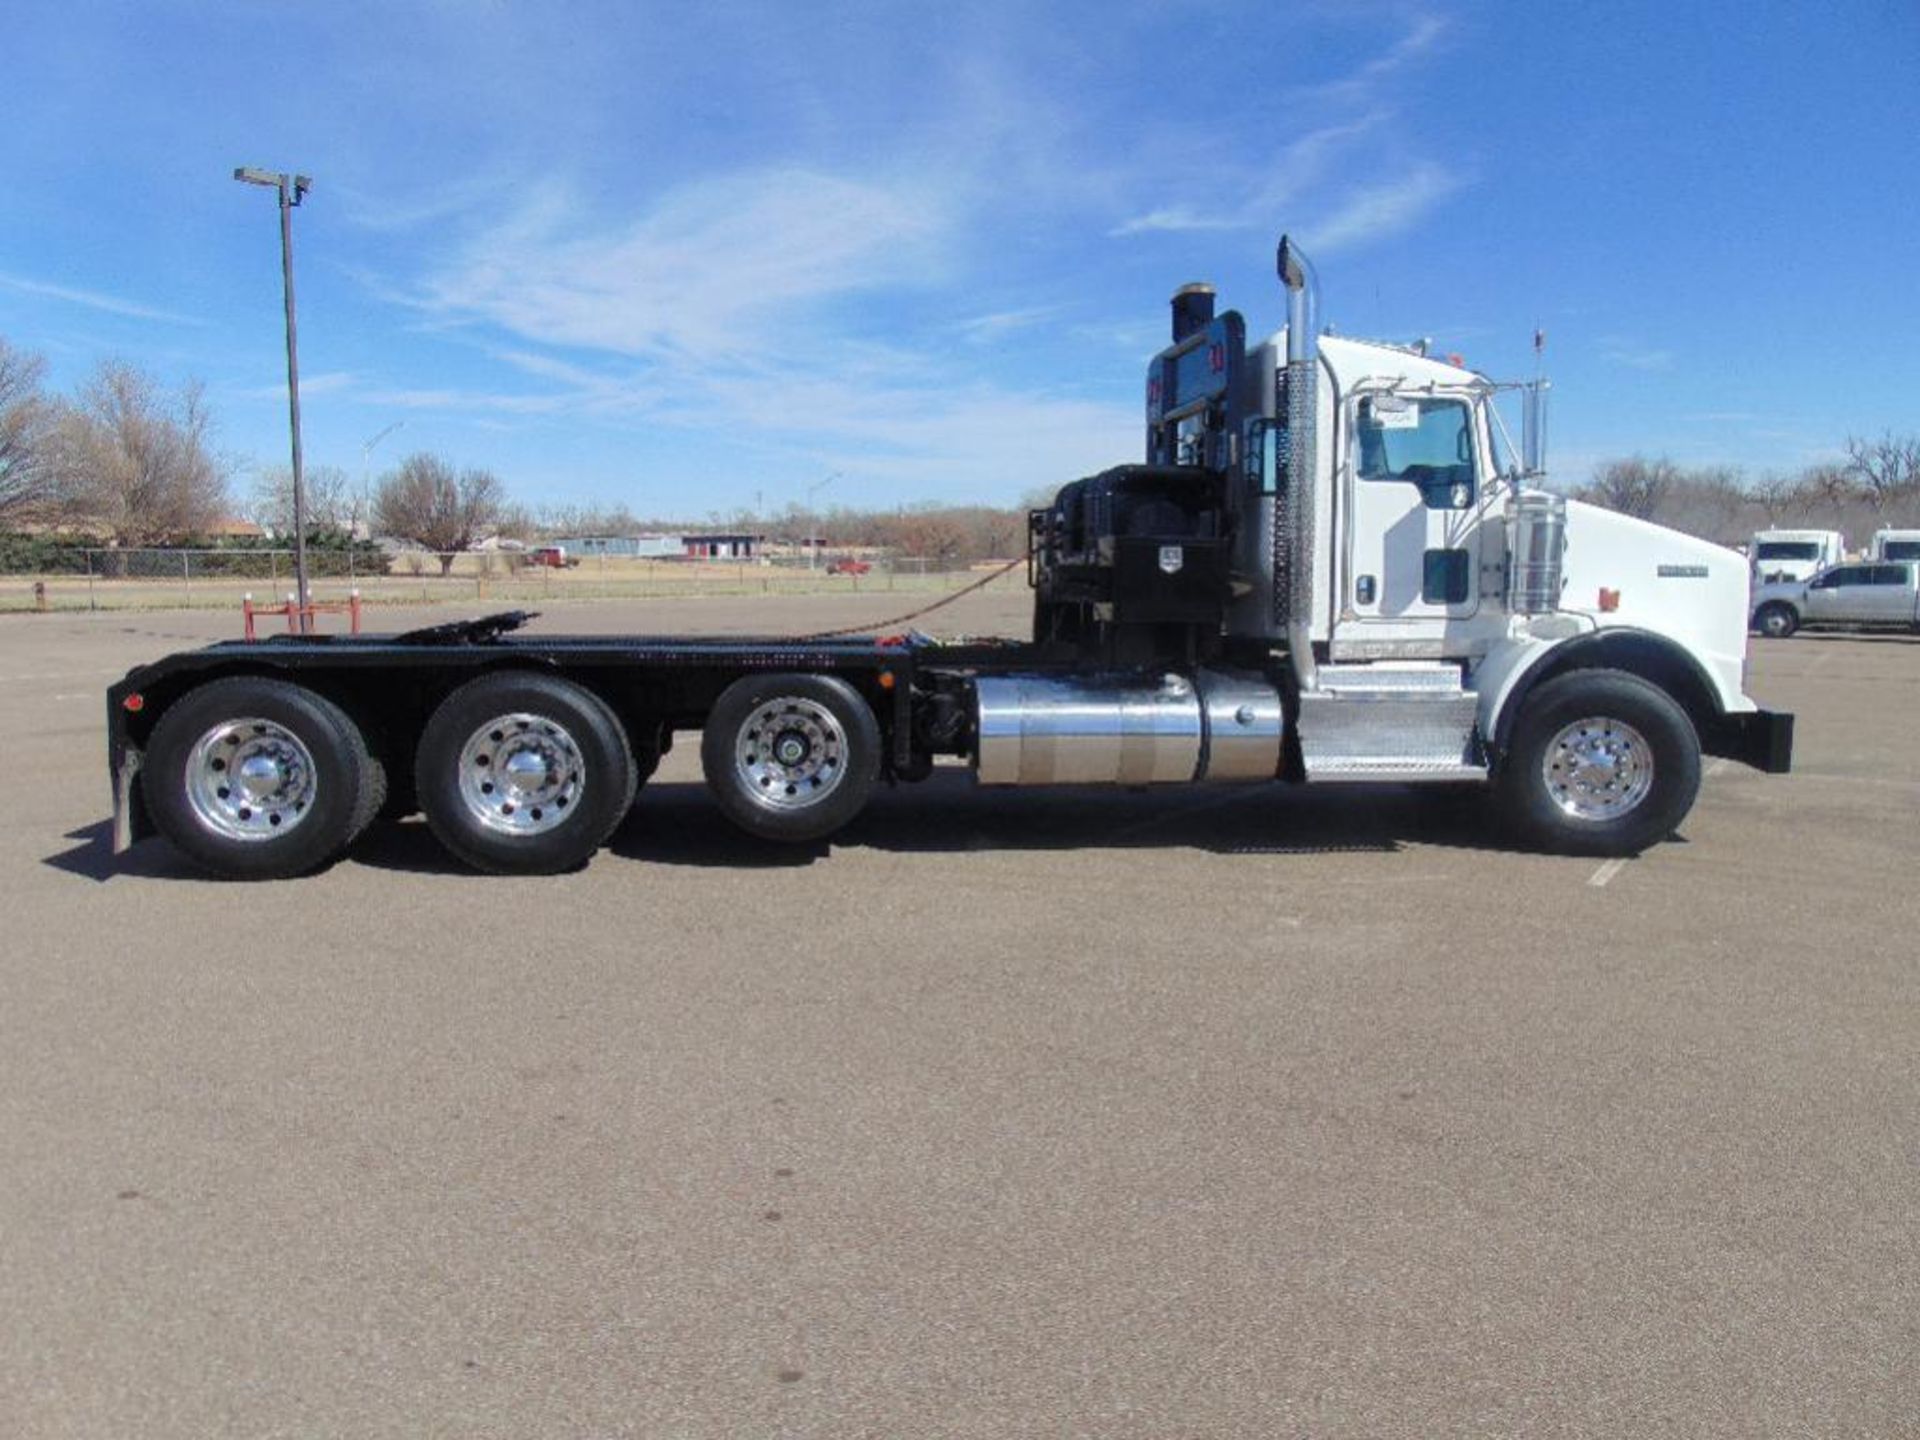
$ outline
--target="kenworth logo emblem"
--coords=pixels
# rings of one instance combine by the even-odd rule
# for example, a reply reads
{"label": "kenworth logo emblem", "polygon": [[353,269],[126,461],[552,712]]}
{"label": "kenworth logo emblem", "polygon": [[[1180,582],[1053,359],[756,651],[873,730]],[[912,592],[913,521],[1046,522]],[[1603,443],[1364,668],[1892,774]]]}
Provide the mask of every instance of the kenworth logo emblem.
{"label": "kenworth logo emblem", "polygon": [[1170,576],[1179,572],[1184,566],[1184,548],[1178,545],[1165,545],[1159,548],[1158,566],[1161,571]]}

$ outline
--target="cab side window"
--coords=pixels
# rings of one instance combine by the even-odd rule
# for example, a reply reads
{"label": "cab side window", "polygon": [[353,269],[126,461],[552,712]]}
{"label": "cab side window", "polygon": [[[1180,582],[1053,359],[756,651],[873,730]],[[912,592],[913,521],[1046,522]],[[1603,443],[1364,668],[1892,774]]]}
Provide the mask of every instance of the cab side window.
{"label": "cab side window", "polygon": [[1419,489],[1424,503],[1431,509],[1461,509],[1472,505],[1475,491],[1470,407],[1457,400],[1420,399],[1398,396],[1375,396],[1362,399],[1357,407],[1356,428],[1357,473],[1363,480],[1411,483]]}
{"label": "cab side window", "polygon": [[1871,567],[1859,566],[1845,566],[1832,569],[1813,582],[1813,588],[1827,589],[1868,583],[1866,578]]}

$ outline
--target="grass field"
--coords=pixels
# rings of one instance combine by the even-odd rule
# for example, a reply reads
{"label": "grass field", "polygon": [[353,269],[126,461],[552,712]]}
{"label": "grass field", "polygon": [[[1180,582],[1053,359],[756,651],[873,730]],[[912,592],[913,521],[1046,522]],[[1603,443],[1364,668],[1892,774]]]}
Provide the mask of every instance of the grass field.
{"label": "grass field", "polygon": [[[498,555],[461,554],[448,575],[440,575],[438,561],[428,556],[420,573],[414,574],[403,555],[386,574],[313,577],[309,591],[317,602],[344,602],[356,589],[367,606],[497,603],[504,607],[552,601],[660,598],[694,595],[761,596],[886,593],[937,594],[972,584],[1006,561],[989,562],[976,569],[933,574],[877,568],[863,576],[828,575],[826,569],[752,562],[685,562],[598,555],[573,568],[526,567],[511,572]],[[0,576],[0,612],[185,609],[239,609],[245,595],[262,605],[284,602],[295,587],[283,559],[255,575],[195,575],[187,563],[175,577],[150,574],[121,577],[79,574]],[[992,586],[1024,586],[1024,572],[1017,565]]]}

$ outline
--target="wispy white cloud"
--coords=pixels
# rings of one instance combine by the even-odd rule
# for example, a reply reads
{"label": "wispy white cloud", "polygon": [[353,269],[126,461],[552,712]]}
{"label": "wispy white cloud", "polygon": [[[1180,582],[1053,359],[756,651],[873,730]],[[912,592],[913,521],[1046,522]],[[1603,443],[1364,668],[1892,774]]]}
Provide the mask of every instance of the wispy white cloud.
{"label": "wispy white cloud", "polygon": [[202,326],[209,323],[201,319],[146,305],[101,292],[39,281],[0,273],[0,286],[21,293],[51,299],[101,312],[132,318],[179,325]]}
{"label": "wispy white cloud", "polygon": [[442,313],[482,318],[527,339],[639,355],[707,355],[748,352],[775,319],[797,322],[807,307],[878,287],[913,283],[938,261],[945,210],[938,192],[796,168],[717,177],[668,193],[643,216],[608,233],[581,234],[579,213],[561,193],[549,192],[476,242],[429,283],[427,307]]}
{"label": "wispy white cloud", "polygon": [[1228,215],[1201,215],[1188,205],[1157,208],[1129,219],[1111,229],[1109,235],[1115,237],[1154,232],[1184,232],[1241,228],[1252,222],[1244,212]]}
{"label": "wispy white cloud", "polygon": [[1306,132],[1261,161],[1257,168],[1216,167],[1211,173],[1218,198],[1206,207],[1190,201],[1158,206],[1122,221],[1107,232],[1113,238],[1160,232],[1190,232],[1264,227],[1320,184],[1331,169],[1389,121],[1390,115],[1383,111]]}
{"label": "wispy white cloud", "polygon": [[[1382,31],[1393,35],[1392,42],[1385,50],[1364,62],[1350,75],[1332,81],[1296,88],[1291,95],[1292,100],[1321,103],[1370,101],[1385,83],[1439,47],[1449,28],[1448,22],[1438,15],[1421,14],[1404,21],[1376,21]],[[1394,23],[1404,27],[1394,31]]]}
{"label": "wispy white cloud", "polygon": [[984,314],[961,321],[955,328],[963,342],[973,345],[986,345],[996,343],[1014,333],[1037,325],[1059,314],[1061,306],[1047,305]]}
{"label": "wispy white cloud", "polygon": [[1599,337],[1600,357],[1610,364],[1643,371],[1658,372],[1672,369],[1676,359],[1675,352],[1669,349],[1644,345],[1632,337],[1612,335]]}
{"label": "wispy white cloud", "polygon": [[1464,180],[1437,162],[1421,162],[1401,177],[1380,185],[1364,187],[1345,196],[1329,216],[1306,227],[1307,238],[1320,251],[1329,252],[1403,231],[1423,219],[1436,205],[1460,188]]}
{"label": "wispy white cloud", "polygon": [[[300,390],[303,397],[343,394],[352,391],[359,382],[358,374],[348,371],[331,371],[300,375]],[[285,399],[287,391],[283,382],[275,385],[253,386],[235,389],[229,392],[234,399],[245,400]]]}

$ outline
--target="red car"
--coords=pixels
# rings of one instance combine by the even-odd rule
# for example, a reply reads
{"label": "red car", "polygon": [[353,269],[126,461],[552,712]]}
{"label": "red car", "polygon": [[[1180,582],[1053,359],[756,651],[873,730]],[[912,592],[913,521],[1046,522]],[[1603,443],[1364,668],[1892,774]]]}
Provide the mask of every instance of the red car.
{"label": "red car", "polygon": [[845,575],[858,576],[868,574],[872,568],[870,562],[850,557],[841,557],[831,561],[827,567],[828,575]]}

